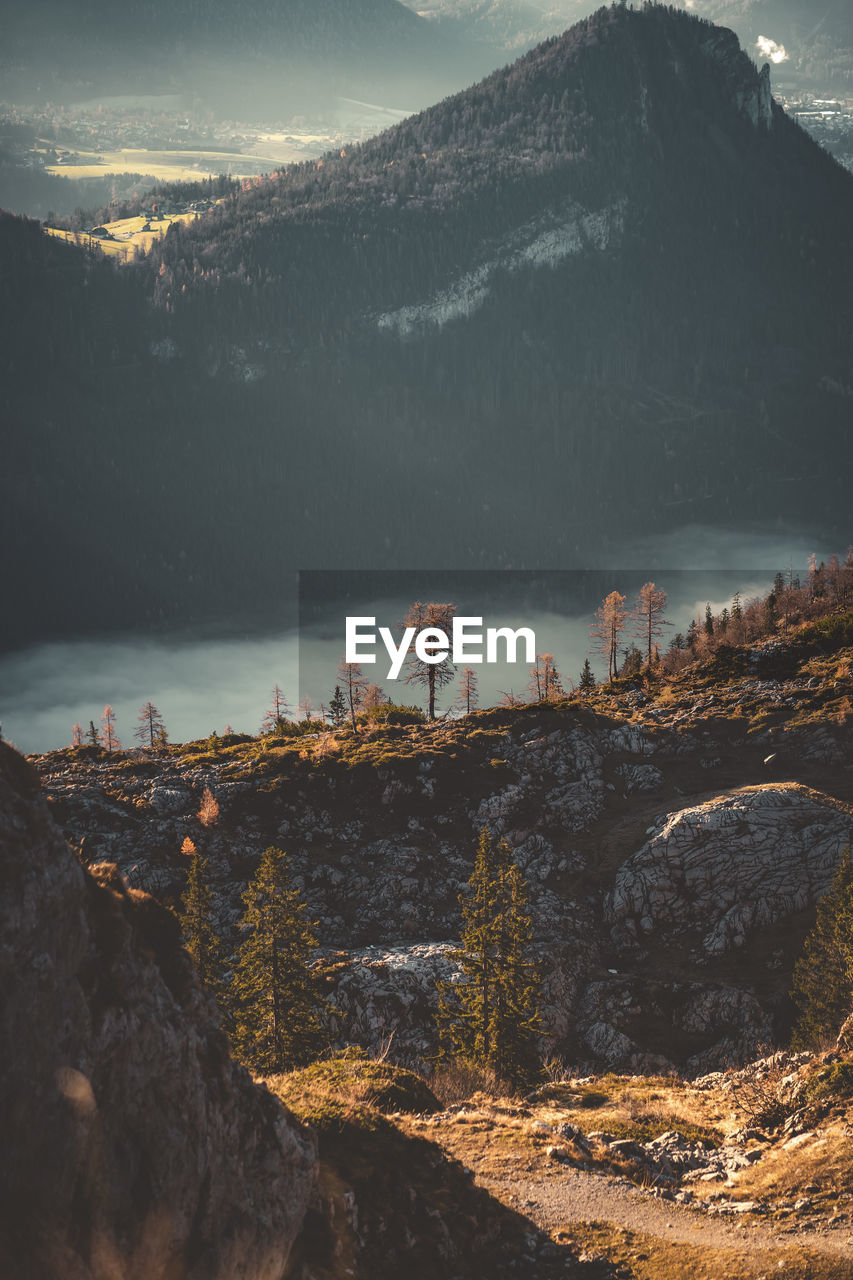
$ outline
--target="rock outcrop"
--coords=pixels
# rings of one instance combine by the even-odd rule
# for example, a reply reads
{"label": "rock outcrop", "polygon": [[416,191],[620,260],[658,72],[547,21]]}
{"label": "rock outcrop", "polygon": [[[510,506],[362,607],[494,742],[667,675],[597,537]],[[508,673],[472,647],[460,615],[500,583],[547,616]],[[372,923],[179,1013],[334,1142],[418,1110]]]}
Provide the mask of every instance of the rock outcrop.
{"label": "rock outcrop", "polygon": [[146,894],[128,888],[113,865],[83,871],[48,816],[35,772],[10,748],[0,743],[0,979],[2,983],[0,1101],[3,1164],[0,1179],[0,1273],[20,1278],[78,1280],[280,1280],[315,1186],[315,1140],[282,1106],[231,1060],[214,1004],[196,983],[173,916]]}
{"label": "rock outcrop", "polygon": [[756,129],[771,130],[773,121],[773,110],[770,75],[770,64],[765,62],[758,74],[749,56],[741,50],[738,38],[733,31],[726,27],[713,27],[703,42],[704,51],[719,65],[723,82],[727,84],[729,93],[739,110]]}
{"label": "rock outcrop", "polygon": [[[639,688],[595,695],[595,702],[478,712],[468,720],[281,741],[185,744],[162,753],[55,752],[37,759],[55,818],[87,864],[115,860],[129,882],[174,905],[186,882],[182,844],[187,837],[206,852],[220,931],[234,942],[243,891],[267,845],[285,848],[329,965],[329,994],[338,1012],[336,1041],[379,1049],[395,1027],[394,1051],[410,1065],[433,1056],[436,980],[448,973],[447,950],[460,933],[459,896],[470,874],[480,827],[506,839],[527,882],[543,991],[545,1049],[580,1067],[702,1071],[747,1057],[788,1030],[790,974],[835,859],[853,827],[853,808],[836,798],[849,795],[851,734],[835,657],[820,675],[809,651],[794,654],[777,638],[726,660],[727,668],[685,677],[658,700]],[[220,805],[217,825],[205,828],[197,814],[206,787]]]}
{"label": "rock outcrop", "polygon": [[713,957],[743,945],[750,931],[777,923],[811,907],[827,891],[842,848],[853,840],[853,815],[829,798],[794,784],[742,789],[670,815],[651,833],[648,842],[619,869],[605,904],[605,918],[612,923],[614,941],[629,944],[652,936],[657,946],[672,941],[674,935],[692,934],[699,939],[703,957]]}

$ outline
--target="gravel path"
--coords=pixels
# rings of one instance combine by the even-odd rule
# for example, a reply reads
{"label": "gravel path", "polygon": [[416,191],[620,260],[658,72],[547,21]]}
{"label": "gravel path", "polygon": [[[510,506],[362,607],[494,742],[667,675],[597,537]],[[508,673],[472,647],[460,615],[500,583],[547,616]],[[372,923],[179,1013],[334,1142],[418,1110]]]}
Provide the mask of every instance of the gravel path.
{"label": "gravel path", "polygon": [[804,1230],[801,1222],[795,1229],[775,1229],[752,1217],[747,1221],[731,1221],[660,1200],[609,1178],[570,1168],[564,1168],[554,1175],[539,1179],[511,1176],[483,1178],[483,1184],[496,1196],[528,1216],[544,1229],[550,1231],[573,1222],[603,1221],[675,1242],[691,1243],[711,1248],[737,1248],[757,1252],[784,1248],[792,1244],[820,1252],[853,1259],[853,1236],[848,1226],[840,1229],[824,1226]]}

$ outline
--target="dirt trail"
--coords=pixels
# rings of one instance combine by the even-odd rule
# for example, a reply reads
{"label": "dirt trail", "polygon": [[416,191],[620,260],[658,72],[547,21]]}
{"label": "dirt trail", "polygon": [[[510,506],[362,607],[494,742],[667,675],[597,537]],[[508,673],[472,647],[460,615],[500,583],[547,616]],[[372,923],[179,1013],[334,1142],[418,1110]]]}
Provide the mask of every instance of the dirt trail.
{"label": "dirt trail", "polygon": [[825,1225],[803,1230],[802,1224],[786,1229],[773,1228],[754,1218],[733,1222],[649,1196],[639,1189],[606,1177],[563,1166],[555,1175],[542,1178],[491,1174],[478,1179],[493,1195],[523,1213],[549,1232],[573,1222],[603,1221],[632,1230],[641,1231],[671,1242],[688,1243],[714,1248],[738,1248],[756,1252],[779,1250],[793,1244],[819,1252],[850,1259],[853,1276],[853,1236],[848,1226],[840,1230]]}

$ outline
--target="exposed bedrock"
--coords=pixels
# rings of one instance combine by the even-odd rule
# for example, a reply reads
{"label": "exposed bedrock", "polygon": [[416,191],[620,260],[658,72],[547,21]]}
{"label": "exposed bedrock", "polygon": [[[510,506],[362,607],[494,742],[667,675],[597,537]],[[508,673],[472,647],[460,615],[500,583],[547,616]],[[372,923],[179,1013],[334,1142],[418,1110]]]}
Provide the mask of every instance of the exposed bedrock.
{"label": "exposed bedrock", "polygon": [[145,893],[128,889],[111,864],[83,871],[48,816],[36,774],[15,752],[0,743],[0,979],[2,984],[0,1106],[3,1159],[0,1177],[0,1273],[24,1279],[98,1280],[120,1276],[124,1280],[279,1280],[315,1185],[316,1156],[314,1140],[275,1099],[231,1060],[215,1007],[197,986],[173,916]]}

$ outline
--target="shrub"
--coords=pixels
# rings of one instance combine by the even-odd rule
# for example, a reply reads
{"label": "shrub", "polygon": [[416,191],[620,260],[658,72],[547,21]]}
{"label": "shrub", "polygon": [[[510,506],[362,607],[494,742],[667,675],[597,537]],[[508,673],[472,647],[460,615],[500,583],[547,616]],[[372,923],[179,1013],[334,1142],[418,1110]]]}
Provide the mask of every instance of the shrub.
{"label": "shrub", "polygon": [[432,1089],[414,1072],[387,1062],[374,1061],[363,1050],[351,1047],[337,1053],[328,1060],[316,1062],[277,1082],[277,1092],[293,1106],[298,1099],[316,1103],[325,1098],[349,1105],[368,1105],[383,1113],[402,1112],[415,1114],[432,1113],[440,1110],[440,1103]]}
{"label": "shrub", "polygon": [[853,1096],[853,1061],[841,1061],[824,1066],[809,1079],[804,1090],[804,1095],[808,1103],[831,1099],[841,1099]]}
{"label": "shrub", "polygon": [[362,723],[373,725],[381,725],[402,726],[422,724],[426,722],[426,714],[416,706],[387,703],[375,706],[359,713],[357,719]]}

